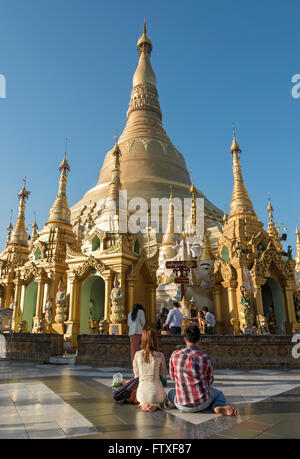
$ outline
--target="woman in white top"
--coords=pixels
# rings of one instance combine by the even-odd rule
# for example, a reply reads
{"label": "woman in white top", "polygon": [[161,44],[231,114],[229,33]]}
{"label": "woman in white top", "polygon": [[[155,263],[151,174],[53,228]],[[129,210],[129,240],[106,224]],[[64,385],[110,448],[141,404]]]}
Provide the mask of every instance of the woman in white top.
{"label": "woman in white top", "polygon": [[132,312],[128,316],[128,321],[127,321],[129,328],[130,345],[131,359],[131,365],[133,365],[134,355],[139,349],[140,344],[143,331],[145,323],[145,316],[144,309],[143,305],[138,303],[134,303]]}
{"label": "woman in white top", "polygon": [[149,329],[144,331],[142,337],[142,350],[136,352],[133,364],[133,369],[135,376],[139,378],[139,384],[137,390],[136,397],[143,411],[156,411],[164,401],[166,396],[160,377],[166,380],[167,376],[167,369],[164,355],[158,351],[158,337],[154,329]]}

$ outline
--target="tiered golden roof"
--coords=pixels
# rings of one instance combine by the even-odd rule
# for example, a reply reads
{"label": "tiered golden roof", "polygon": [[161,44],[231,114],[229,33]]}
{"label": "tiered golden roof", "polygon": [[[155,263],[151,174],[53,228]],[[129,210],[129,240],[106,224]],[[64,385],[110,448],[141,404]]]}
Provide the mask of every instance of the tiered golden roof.
{"label": "tiered golden roof", "polygon": [[47,224],[58,223],[65,223],[70,224],[70,214],[71,214],[68,203],[67,198],[66,192],[67,180],[68,173],[70,170],[70,166],[67,160],[66,153],[65,151],[64,158],[59,167],[59,171],[61,172],[59,183],[59,188],[57,196],[55,201],[49,212],[49,218]]}
{"label": "tiered golden roof", "polygon": [[200,261],[207,261],[214,260],[214,256],[213,256],[209,240],[209,232],[208,232],[205,227],[205,231],[204,238],[202,248],[200,256]]}
{"label": "tiered golden roof", "polygon": [[33,242],[37,239],[39,235],[38,234],[38,226],[36,221],[36,217],[35,215],[34,221],[32,225],[32,231],[31,238],[31,242]]}
{"label": "tiered golden roof", "polygon": [[10,240],[8,244],[16,244],[26,246],[28,245],[28,234],[25,222],[25,215],[26,201],[31,193],[26,189],[26,177],[24,180],[24,184],[22,188],[18,194],[19,202],[19,210],[17,219],[16,224],[12,232]]}
{"label": "tiered golden roof", "polygon": [[257,219],[254,209],[247,190],[243,180],[242,171],[239,158],[241,151],[241,149],[237,142],[236,138],[235,127],[233,130],[233,140],[232,145],[230,151],[233,157],[233,171],[234,183],[232,195],[232,199],[230,209],[229,221],[234,217],[238,216],[247,215],[251,215],[251,219]]}

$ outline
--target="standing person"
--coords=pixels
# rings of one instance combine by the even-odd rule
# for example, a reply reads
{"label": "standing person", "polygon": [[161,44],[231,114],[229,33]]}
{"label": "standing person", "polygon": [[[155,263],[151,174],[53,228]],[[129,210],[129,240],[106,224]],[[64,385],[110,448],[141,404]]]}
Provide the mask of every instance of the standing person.
{"label": "standing person", "polygon": [[166,380],[167,376],[167,369],[164,355],[158,351],[158,339],[157,334],[154,329],[143,330],[142,339],[141,350],[136,352],[133,363],[134,376],[139,378],[139,384],[137,389],[136,398],[139,403],[142,410],[145,411],[156,411],[164,401],[166,396],[160,377]]}
{"label": "standing person", "polygon": [[171,357],[169,365],[169,371],[171,379],[175,381],[175,385],[176,389],[169,391],[168,398],[175,407],[182,412],[198,412],[206,409],[211,406],[216,414],[229,415],[237,415],[238,413],[236,409],[226,404],[226,400],[224,394],[220,391],[212,387],[212,384],[214,379],[212,362],[208,355],[201,353],[198,347],[200,340],[200,333],[199,329],[196,325],[192,325],[186,329],[185,338],[186,347],[185,348],[174,351]]}
{"label": "standing person", "polygon": [[166,321],[164,325],[164,326],[168,325],[170,330],[171,335],[180,335],[181,333],[181,328],[183,319],[183,315],[179,309],[180,306],[178,302],[174,301],[173,304],[174,308],[169,311]]}
{"label": "standing person", "polygon": [[215,327],[216,323],[214,315],[208,311],[208,307],[206,306],[205,305],[202,309],[203,312],[205,317],[206,323],[207,321],[206,328],[206,333],[209,335],[214,335],[215,333]]}
{"label": "standing person", "polygon": [[166,331],[166,327],[164,327],[164,324],[167,318],[169,310],[165,307],[163,307],[161,312],[158,317],[157,324],[157,331],[160,331],[160,334],[162,331]]}
{"label": "standing person", "polygon": [[142,304],[136,303],[133,305],[133,309],[131,313],[129,313],[127,322],[129,327],[130,346],[131,360],[131,365],[132,367],[135,354],[139,349],[140,344],[143,331],[145,323],[145,317],[144,308]]}

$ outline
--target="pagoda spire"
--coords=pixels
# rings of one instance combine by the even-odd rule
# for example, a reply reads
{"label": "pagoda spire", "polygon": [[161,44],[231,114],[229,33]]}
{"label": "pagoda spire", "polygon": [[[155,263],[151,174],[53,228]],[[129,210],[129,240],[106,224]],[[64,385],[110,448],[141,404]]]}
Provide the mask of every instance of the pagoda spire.
{"label": "pagoda spire", "polygon": [[31,193],[26,189],[26,183],[27,179],[25,176],[24,180],[24,184],[22,188],[18,194],[19,202],[19,208],[17,220],[14,228],[12,232],[9,244],[17,244],[25,246],[28,246],[28,234],[25,222],[25,215],[26,201]]}
{"label": "pagoda spire", "polygon": [[167,225],[166,230],[162,238],[162,245],[161,245],[166,258],[170,259],[176,256],[176,249],[173,248],[176,244],[174,228],[174,213],[173,194],[172,187],[170,187],[169,206],[168,221]]}
{"label": "pagoda spire", "polygon": [[233,140],[230,152],[233,158],[233,172],[234,182],[232,195],[232,199],[230,207],[230,211],[229,220],[237,216],[251,215],[252,219],[258,220],[247,190],[243,180],[242,171],[239,156],[240,158],[241,149],[237,142],[236,138],[236,134],[234,124],[233,126]]}
{"label": "pagoda spire", "polygon": [[34,220],[32,226],[31,242],[33,242],[37,239],[39,235],[38,234],[38,226],[36,220],[36,213],[34,213]]}
{"label": "pagoda spire", "polygon": [[296,226],[296,255],[295,259],[296,263],[296,271],[300,271],[300,234],[298,226],[298,223]]}
{"label": "pagoda spire", "polygon": [[204,238],[202,248],[200,256],[200,261],[207,261],[214,260],[214,256],[213,256],[209,240],[209,232],[205,227],[205,231]]}
{"label": "pagoda spire", "polygon": [[118,143],[118,138],[116,134],[115,138],[116,142],[115,141],[115,146],[112,152],[113,160],[112,175],[112,179],[110,183],[109,190],[108,198],[113,201],[115,202],[116,208],[117,209],[119,209],[119,192],[121,188],[120,171],[120,162],[121,152]]}
{"label": "pagoda spire", "polygon": [[11,208],[11,213],[10,222],[7,228],[8,233],[7,238],[6,245],[10,242],[11,238],[12,231],[13,229],[12,218],[12,214],[13,210]]}
{"label": "pagoda spire", "polygon": [[191,221],[193,228],[196,228],[197,218],[196,198],[196,189],[194,185],[192,173],[192,170],[191,173],[192,183],[190,188],[190,192],[192,199],[191,217]]}
{"label": "pagoda spire", "polygon": [[[151,64],[150,57],[152,50],[152,43],[147,33],[146,21],[144,20],[143,32],[138,40],[137,45],[137,49],[140,57],[132,82],[133,87],[128,111],[127,112],[127,120],[133,112],[141,110],[149,110],[161,119],[162,118],[156,85],[156,77]],[[163,132],[159,133],[165,137],[166,135],[162,127],[158,130]],[[126,128],[121,137],[121,141],[123,138],[127,132]],[[130,124],[127,128],[131,128]]]}
{"label": "pagoda spire", "polygon": [[269,235],[274,242],[276,246],[279,250],[282,250],[282,246],[280,240],[280,236],[274,222],[273,218],[273,214],[274,210],[271,203],[271,198],[269,197],[268,199],[269,201],[267,209],[269,216],[269,220],[267,228],[267,231]]}
{"label": "pagoda spire", "polygon": [[[55,201],[53,205],[50,210],[49,215],[48,223],[65,223],[70,224],[70,214],[71,214],[68,203],[67,198],[66,192],[67,180],[68,172],[70,172],[70,166],[67,160],[67,151],[66,153],[67,148],[65,148],[64,158],[59,167],[60,174],[59,187],[58,193]],[[66,147],[67,145],[67,138],[66,140]]]}

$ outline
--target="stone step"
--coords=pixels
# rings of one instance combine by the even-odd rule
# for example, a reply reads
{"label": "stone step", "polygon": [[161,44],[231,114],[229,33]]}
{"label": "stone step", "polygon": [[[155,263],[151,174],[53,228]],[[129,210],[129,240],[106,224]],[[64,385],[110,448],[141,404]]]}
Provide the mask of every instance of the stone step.
{"label": "stone step", "polygon": [[49,364],[62,365],[74,365],[75,363],[75,357],[65,355],[67,356],[51,356],[49,359]]}

